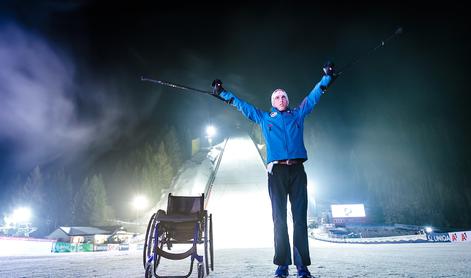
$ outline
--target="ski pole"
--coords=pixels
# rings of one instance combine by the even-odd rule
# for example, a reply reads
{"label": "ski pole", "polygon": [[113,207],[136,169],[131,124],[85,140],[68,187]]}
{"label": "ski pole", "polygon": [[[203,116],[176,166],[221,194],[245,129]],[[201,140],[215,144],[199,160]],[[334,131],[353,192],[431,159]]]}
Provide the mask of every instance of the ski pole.
{"label": "ski pole", "polygon": [[214,94],[210,91],[207,91],[190,87],[173,83],[165,81],[158,80],[147,78],[141,76],[141,81],[146,81],[159,84],[165,86],[179,89],[191,92],[195,92],[210,95],[218,99],[227,103],[227,101],[223,98],[219,96]]}
{"label": "ski pole", "polygon": [[347,70],[354,65],[359,61],[367,56],[371,55],[374,52],[385,45],[386,43],[397,36],[402,34],[403,30],[402,27],[398,27],[394,33],[384,40],[381,41],[378,45],[362,54],[357,57],[341,68],[339,70],[336,74],[337,77],[341,75]]}

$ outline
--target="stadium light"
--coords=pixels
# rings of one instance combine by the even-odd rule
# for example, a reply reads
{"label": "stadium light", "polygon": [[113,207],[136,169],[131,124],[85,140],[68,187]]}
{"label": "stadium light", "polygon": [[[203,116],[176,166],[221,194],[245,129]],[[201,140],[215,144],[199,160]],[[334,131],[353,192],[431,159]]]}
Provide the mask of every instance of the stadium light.
{"label": "stadium light", "polygon": [[146,208],[148,203],[148,201],[146,197],[141,195],[136,195],[138,196],[135,196],[132,202],[133,207],[138,211]]}
{"label": "stadium light", "polygon": [[27,207],[21,207],[16,209],[15,209],[12,214],[8,217],[7,218],[10,223],[15,223],[13,224],[20,223],[27,223],[31,220],[32,212],[31,214],[31,209]]}
{"label": "stadium light", "polygon": [[136,223],[139,223],[140,216],[140,212],[145,209],[148,205],[148,200],[145,196],[141,195],[136,195],[133,200],[132,202],[132,206],[133,206],[136,212]]}
{"label": "stadium light", "polygon": [[206,136],[208,140],[208,144],[209,142],[210,147],[212,147],[212,140],[213,138],[216,134],[216,128],[214,126],[210,125],[206,127]]}
{"label": "stadium light", "polygon": [[206,134],[208,138],[211,138],[215,136],[216,134],[216,128],[214,126],[210,125],[206,127]]}

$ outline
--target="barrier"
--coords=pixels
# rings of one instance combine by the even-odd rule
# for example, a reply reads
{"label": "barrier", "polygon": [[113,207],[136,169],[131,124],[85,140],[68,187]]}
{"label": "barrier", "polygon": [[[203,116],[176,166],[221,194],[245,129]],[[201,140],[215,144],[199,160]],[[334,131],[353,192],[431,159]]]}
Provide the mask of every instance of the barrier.
{"label": "barrier", "polygon": [[449,235],[450,241],[454,243],[460,243],[471,242],[471,238],[467,236],[470,235],[471,237],[471,231],[461,231],[463,232],[458,232],[448,233]]}
{"label": "barrier", "polygon": [[427,240],[430,242],[451,242],[450,239],[450,237],[448,233],[428,233],[427,236]]}
{"label": "barrier", "polygon": [[311,237],[317,240],[336,243],[364,244],[382,244],[405,243],[421,243],[428,242],[426,237],[423,235],[415,235],[403,236],[389,237],[367,238],[331,238],[327,235],[311,234]]}
{"label": "barrier", "polygon": [[462,243],[471,242],[471,238],[467,235],[471,235],[471,231],[460,231],[462,232],[440,233],[436,233],[436,232],[424,234],[412,235],[389,237],[363,238],[334,238],[330,237],[325,233],[319,233],[311,232],[310,237],[317,240],[336,243],[344,243],[367,244],[380,244],[403,243]]}
{"label": "barrier", "polygon": [[0,237],[0,256],[8,256],[29,255],[33,255],[50,254],[54,244],[56,240],[39,239],[29,238],[7,237]]}
{"label": "barrier", "polygon": [[17,256],[40,255],[44,255],[54,253],[88,252],[115,251],[136,251],[143,250],[143,244],[99,244],[95,245],[90,243],[79,243],[57,242],[55,240],[28,238],[6,237],[0,237],[0,256]]}
{"label": "barrier", "polygon": [[97,244],[99,245],[94,245],[94,250],[95,252],[108,251],[108,247],[107,244]]}
{"label": "barrier", "polygon": [[71,243],[61,242],[57,242],[53,245],[52,252],[57,253],[81,252],[93,252],[94,248],[93,244],[85,243]]}

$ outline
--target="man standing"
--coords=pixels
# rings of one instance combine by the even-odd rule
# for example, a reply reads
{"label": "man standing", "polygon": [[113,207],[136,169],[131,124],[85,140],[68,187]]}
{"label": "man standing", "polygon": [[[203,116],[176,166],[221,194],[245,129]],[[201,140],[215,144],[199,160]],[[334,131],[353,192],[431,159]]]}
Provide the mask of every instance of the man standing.
{"label": "man standing", "polygon": [[212,82],[213,93],[221,97],[241,111],[244,116],[260,125],[267,147],[267,156],[268,186],[271,202],[274,227],[274,237],[275,253],[273,261],[278,267],[275,272],[275,277],[287,277],[289,273],[289,265],[292,264],[291,253],[287,225],[287,197],[290,201],[293,218],[293,250],[294,264],[296,265],[298,277],[303,278],[308,278],[312,277],[307,267],[311,264],[309,250],[307,224],[307,209],[308,205],[307,188],[307,179],[303,164],[307,159],[307,153],[303,140],[304,117],[312,111],[322,95],[332,83],[336,76],[334,72],[333,64],[329,62],[323,67],[324,75],[320,81],[304,99],[300,105],[292,110],[289,106],[289,100],[286,91],[282,89],[277,89],[272,93],[271,100],[272,107],[270,112],[263,111],[237,97],[231,92],[224,89],[221,80],[217,79]]}

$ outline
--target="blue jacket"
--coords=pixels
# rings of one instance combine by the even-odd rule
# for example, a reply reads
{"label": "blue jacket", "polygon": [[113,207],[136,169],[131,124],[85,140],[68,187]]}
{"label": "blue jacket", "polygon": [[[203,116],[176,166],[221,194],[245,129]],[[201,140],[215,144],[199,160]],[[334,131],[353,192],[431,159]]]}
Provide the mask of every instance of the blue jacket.
{"label": "blue jacket", "polygon": [[270,112],[262,111],[253,105],[242,100],[229,91],[225,91],[221,92],[220,96],[237,108],[244,116],[260,125],[267,145],[267,163],[278,160],[293,159],[298,159],[307,160],[307,153],[305,148],[303,139],[304,117],[313,110],[314,106],[318,103],[320,96],[324,93],[323,89],[327,88],[331,80],[330,76],[325,75],[321,80],[304,99],[298,107],[294,109],[288,109],[282,112],[273,107]]}

